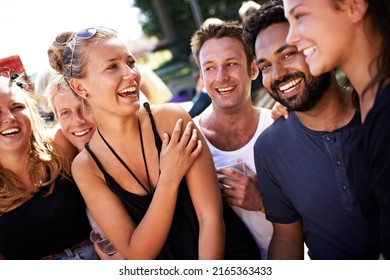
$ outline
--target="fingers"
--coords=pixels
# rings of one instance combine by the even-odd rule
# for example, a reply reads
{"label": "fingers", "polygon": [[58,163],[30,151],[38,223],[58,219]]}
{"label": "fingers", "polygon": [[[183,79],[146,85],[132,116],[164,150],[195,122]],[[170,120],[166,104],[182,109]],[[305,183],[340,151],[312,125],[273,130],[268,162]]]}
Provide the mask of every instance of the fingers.
{"label": "fingers", "polygon": [[176,181],[176,179],[182,179],[193,163],[200,155],[202,150],[202,141],[198,137],[198,133],[199,133],[192,122],[187,123],[182,134],[181,135],[183,120],[179,119],[176,123],[170,138],[165,132],[163,135],[163,142],[162,149],[160,153],[160,169],[163,174],[175,174],[175,176],[169,175],[171,181]]}
{"label": "fingers", "polygon": [[169,135],[167,133],[163,133],[162,150],[166,150],[167,147],[169,143]]}
{"label": "fingers", "polygon": [[176,145],[187,153],[189,153],[196,157],[201,153],[202,144],[197,135],[198,132],[197,129],[193,128],[193,124],[190,120],[187,124],[182,135],[180,136],[182,128],[183,119],[179,119],[177,122],[173,131],[171,139],[169,141],[169,136],[164,135],[164,139],[163,144],[166,144],[162,147],[166,148],[169,145]]}
{"label": "fingers", "polygon": [[194,159],[198,157],[200,154],[202,150],[202,143],[200,139],[199,141],[198,139],[196,148],[194,151],[193,149],[192,156]]}
{"label": "fingers", "polygon": [[197,136],[197,132],[196,129],[193,129],[193,124],[190,120],[186,125],[186,126],[182,135],[181,134],[183,122],[183,119],[180,118],[176,123],[173,131],[172,134],[170,142],[174,144],[179,143],[186,145],[190,142],[191,142],[194,148],[195,145],[193,144],[194,140],[196,145]]}
{"label": "fingers", "polygon": [[[197,132],[198,134],[197,129],[194,129],[190,130],[192,126],[188,124],[187,125],[186,129],[183,135],[181,141],[180,139],[181,144],[186,145],[189,150],[191,151],[195,149],[199,142],[201,146],[201,142],[202,141],[198,140]],[[188,142],[188,139],[189,136],[191,136],[189,140]],[[187,129],[188,127],[188,131]]]}
{"label": "fingers", "polygon": [[179,118],[181,119],[178,119],[175,125],[174,129],[172,133],[171,141],[170,142],[176,143],[178,142],[180,138],[181,132],[183,121],[183,119]]}
{"label": "fingers", "polygon": [[250,211],[260,211],[263,206],[262,200],[258,190],[254,188],[240,188],[234,187],[232,188],[225,188],[221,189],[221,193],[223,200],[227,203],[232,206],[236,206]]}
{"label": "fingers", "polygon": [[245,177],[246,177],[246,173],[243,172],[243,171],[228,167],[225,167],[221,168],[216,168],[217,175],[218,174],[220,174],[225,175],[229,177],[232,177],[239,181],[240,180]]}
{"label": "fingers", "polygon": [[235,189],[230,187],[229,188],[223,187],[225,188],[221,188],[221,195],[223,200],[227,203],[232,206],[236,206],[240,207],[243,204],[244,200],[243,194]]}
{"label": "fingers", "polygon": [[276,102],[273,107],[271,111],[271,116],[275,121],[281,117],[283,116],[286,119],[288,119],[288,112],[287,108],[278,102]]}

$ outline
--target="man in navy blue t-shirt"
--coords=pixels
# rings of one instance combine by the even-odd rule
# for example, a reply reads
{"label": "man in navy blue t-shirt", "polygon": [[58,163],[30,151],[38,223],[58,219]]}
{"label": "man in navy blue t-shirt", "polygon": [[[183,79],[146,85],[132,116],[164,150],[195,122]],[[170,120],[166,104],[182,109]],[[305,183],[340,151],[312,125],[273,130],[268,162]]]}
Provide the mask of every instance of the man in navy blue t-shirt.
{"label": "man in navy blue t-shirt", "polygon": [[282,1],[276,1],[264,5],[244,22],[246,42],[251,45],[256,55],[257,64],[262,73],[264,86],[273,98],[290,110],[288,119],[281,118],[263,132],[257,140],[254,148],[255,164],[266,213],[266,218],[273,223],[274,231],[269,250],[268,259],[302,259],[304,255],[304,241],[308,249],[308,253],[311,259],[367,259],[373,257],[369,254],[368,237],[368,226],[361,213],[347,177],[345,160],[348,156],[348,139],[351,129],[359,125],[359,117],[352,99],[353,94],[339,85],[334,73],[327,73],[318,77],[311,76],[303,53],[299,52],[296,47],[285,43],[290,26],[284,16]]}

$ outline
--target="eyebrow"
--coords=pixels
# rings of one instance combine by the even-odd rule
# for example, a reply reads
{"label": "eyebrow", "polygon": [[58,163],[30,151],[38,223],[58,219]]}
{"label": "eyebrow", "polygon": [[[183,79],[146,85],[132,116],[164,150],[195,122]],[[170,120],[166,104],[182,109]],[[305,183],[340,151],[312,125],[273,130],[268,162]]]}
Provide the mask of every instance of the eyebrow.
{"label": "eyebrow", "polygon": [[[223,61],[228,62],[235,61],[240,59],[240,56],[231,56],[233,57],[229,57]],[[211,60],[208,60],[204,62],[201,64],[202,66],[214,63],[214,60],[210,59]]]}
{"label": "eyebrow", "polygon": [[[111,57],[107,59],[105,59],[102,63],[103,66],[106,63],[111,63],[122,60],[124,57],[122,56],[116,55]],[[126,55],[125,59],[126,59],[127,62],[130,58],[131,59],[135,61],[135,57],[131,55]]]}
{"label": "eyebrow", "polygon": [[288,13],[288,14],[292,15],[297,7],[298,7],[302,4],[299,4],[297,5],[291,9],[290,10]]}
{"label": "eyebrow", "polygon": [[[286,49],[292,46],[290,45],[286,44],[282,46],[275,51],[274,54],[279,54],[285,50]],[[259,58],[261,59],[256,60],[257,64],[260,64],[264,62],[265,61],[267,61],[263,58]]]}

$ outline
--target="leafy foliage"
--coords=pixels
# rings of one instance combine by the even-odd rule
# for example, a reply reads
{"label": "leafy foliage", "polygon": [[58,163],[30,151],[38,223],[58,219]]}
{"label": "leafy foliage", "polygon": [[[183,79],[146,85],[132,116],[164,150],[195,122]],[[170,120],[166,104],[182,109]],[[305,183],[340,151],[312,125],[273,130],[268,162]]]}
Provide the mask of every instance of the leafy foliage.
{"label": "leafy foliage", "polygon": [[[175,59],[187,59],[190,51],[189,44],[192,34],[197,30],[197,26],[191,10],[190,0],[157,0],[165,7],[168,15],[164,20],[168,21],[174,29],[176,40],[176,42],[166,42],[169,43],[173,43],[177,46],[179,46],[183,53],[181,57]],[[242,0],[236,1],[238,0],[198,0],[199,5],[203,19],[204,20],[210,17],[216,17],[225,20],[239,20],[238,11],[242,4]],[[134,6],[138,7],[143,15],[143,18],[139,20],[145,34],[151,36],[155,36],[161,40],[165,40],[162,28],[153,4],[153,0],[134,0]],[[265,1],[256,1],[260,3]]]}

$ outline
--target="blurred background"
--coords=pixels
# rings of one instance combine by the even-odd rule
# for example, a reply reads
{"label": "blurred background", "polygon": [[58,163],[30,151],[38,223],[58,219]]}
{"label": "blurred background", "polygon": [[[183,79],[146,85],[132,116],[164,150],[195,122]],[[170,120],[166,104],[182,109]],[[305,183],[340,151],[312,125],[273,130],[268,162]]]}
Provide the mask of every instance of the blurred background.
{"label": "blurred background", "polygon": [[[46,51],[56,35],[63,31],[76,31],[93,26],[105,26],[117,30],[121,39],[127,42],[129,49],[136,55],[138,62],[151,68],[167,85],[174,94],[183,88],[192,86],[195,82],[191,75],[195,66],[190,63],[190,38],[203,21],[210,17],[214,17],[224,20],[241,20],[238,12],[243,3],[242,0],[112,0],[50,0],[14,0],[10,1],[0,0],[0,10],[2,14],[2,23],[0,27],[1,41],[0,58],[15,55],[19,56],[30,79],[34,79],[37,73],[48,66]],[[266,1],[253,1],[260,4]]]}

